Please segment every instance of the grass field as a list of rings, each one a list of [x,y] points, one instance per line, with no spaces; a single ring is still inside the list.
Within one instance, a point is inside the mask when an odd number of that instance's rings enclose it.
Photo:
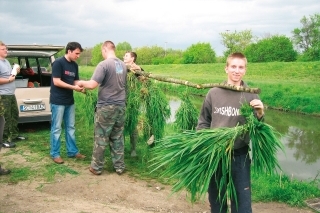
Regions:
[[[320,61],[315,62],[285,62],[255,63],[249,64],[244,79],[250,87],[256,87],[261,89],[260,97],[266,106],[273,108],[289,111],[316,115],[320,115],[320,104],[319,106],[320,95],[318,86],[320,78]],[[150,73],[157,75],[184,80],[199,84],[208,83],[220,83],[227,79],[224,70],[225,64],[221,63],[214,64],[188,64],[166,65],[147,65],[143,66],[144,71]],[[94,71],[94,67],[80,67],[80,76],[84,79],[89,79]],[[203,95],[207,93],[208,89],[191,89],[192,93]],[[171,86],[169,83],[165,83],[164,87],[170,90]],[[179,92],[184,91],[185,86],[179,86]],[[176,92],[178,87],[173,87]]]
[[[304,63],[291,63],[275,62],[273,63],[249,64],[247,73],[244,80],[249,83],[250,87],[260,87],[262,92],[260,96],[264,103],[270,107],[318,115],[320,114],[320,107],[319,103],[320,97],[318,88],[320,77],[320,62]],[[29,138],[27,142],[21,143],[15,148],[8,151],[2,159],[6,161],[5,165],[13,171],[11,175],[1,179],[0,183],[17,183],[21,181],[29,181],[37,179],[44,179],[49,182],[54,180],[57,175],[67,174],[78,175],[76,165],[90,165],[90,157],[82,161],[78,161],[70,165],[59,165],[53,164],[49,156],[49,149],[50,125],[44,125],[35,132],[23,132]],[[272,201],[283,202],[293,206],[305,206],[304,200],[320,196],[319,181],[317,177],[311,182],[302,182],[298,180],[294,180],[284,175],[276,175],[272,176],[252,174],[253,202],[267,202]],[[224,64],[202,64],[198,65],[165,65],[143,66],[145,71],[158,75],[187,80],[196,83],[219,83],[225,80]],[[81,93],[75,93],[76,111],[76,134],[78,147],[84,155],[91,156],[93,144],[93,120],[94,106],[90,104],[96,93],[97,89],[85,95]],[[151,173],[150,162],[151,157],[150,149],[141,137],[137,146],[138,158],[131,158],[129,139],[126,135],[125,150],[125,160],[128,174],[141,179],[153,179],[166,184],[173,184],[171,178],[161,177],[161,173],[156,172]],[[90,79],[95,67],[80,67],[80,79]],[[163,83],[163,89],[174,90],[176,95],[185,91],[185,86],[174,87],[167,83]],[[113,171],[110,155],[107,150],[105,171]],[[9,158],[14,155],[19,155],[23,162],[27,162],[29,166],[22,166]],[[166,134],[172,134],[175,130],[168,124],[165,128]],[[194,89],[194,93],[204,95],[209,89],[198,90]],[[65,153],[65,146],[61,145],[61,152]],[[65,143],[63,134],[61,142]]]

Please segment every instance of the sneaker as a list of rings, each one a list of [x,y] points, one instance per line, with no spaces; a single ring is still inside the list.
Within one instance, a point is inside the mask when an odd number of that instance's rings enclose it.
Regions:
[[[27,137],[20,135],[16,137],[15,140],[26,140],[27,138]]]
[[[2,147],[9,148],[13,148],[17,145],[13,142],[9,142],[7,141],[2,143]]]
[[[150,135],[152,136],[148,139],[147,144],[150,146],[154,145],[154,135]]]
[[[0,175],[7,175],[11,173],[11,171],[7,169],[1,168],[1,165],[0,167]]]
[[[116,168],[116,172],[119,176],[120,175],[124,172],[124,169],[122,169],[118,168],[117,170]]]

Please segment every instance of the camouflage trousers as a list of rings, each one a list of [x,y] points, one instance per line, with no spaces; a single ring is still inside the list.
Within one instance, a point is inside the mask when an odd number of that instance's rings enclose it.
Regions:
[[[10,142],[17,137],[19,133],[18,124],[19,113],[16,99],[15,95],[1,95],[1,102],[2,102],[5,109],[4,113],[5,123],[3,137],[3,141],[8,141]]]
[[[135,151],[136,150],[136,146],[138,139],[139,135],[137,126],[132,132],[130,135],[130,141],[131,147],[131,151]]]
[[[125,169],[124,158],[124,142],[123,133],[125,121],[125,106],[111,105],[106,105],[108,106],[97,107],[95,114],[94,137],[94,144],[91,165],[92,168],[98,171],[102,171],[105,161],[105,150],[107,146],[109,146],[114,169]]]
[[[3,137],[3,133],[5,122],[4,116],[2,115],[0,115],[0,151],[2,147]]]

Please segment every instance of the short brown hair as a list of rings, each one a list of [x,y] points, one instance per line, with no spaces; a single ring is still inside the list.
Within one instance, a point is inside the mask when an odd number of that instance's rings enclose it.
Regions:
[[[237,52],[230,54],[227,58],[226,62],[226,66],[228,66],[230,62],[230,60],[235,59],[233,58],[243,59],[245,62],[245,66],[247,66],[247,59],[244,54],[239,52]]]
[[[1,41],[0,42],[0,46],[6,46],[6,44]]]
[[[114,49],[116,49],[115,44],[111,41],[108,40],[106,41],[102,44],[102,48],[105,47],[108,49],[116,50]]]

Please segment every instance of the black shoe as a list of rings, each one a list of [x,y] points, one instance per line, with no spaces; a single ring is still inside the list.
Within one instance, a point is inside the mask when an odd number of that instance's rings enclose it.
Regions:
[[[4,169],[0,167],[0,175],[6,175],[11,173],[11,171],[7,169]]]
[[[7,148],[13,148],[17,145],[13,142],[9,142],[7,141],[2,143],[2,147]]]

